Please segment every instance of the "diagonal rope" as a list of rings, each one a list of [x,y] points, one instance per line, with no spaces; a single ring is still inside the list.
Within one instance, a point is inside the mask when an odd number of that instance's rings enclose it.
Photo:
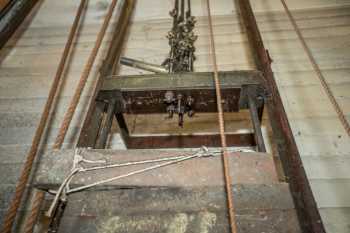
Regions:
[[[72,26],[58,67],[52,84],[51,85],[48,98],[45,104],[44,109],[34,136],[30,150],[28,154],[21,174],[17,184],[14,196],[7,211],[1,232],[4,233],[9,233],[12,231],[12,227],[15,220],[16,216],[18,210],[25,191],[35,158],[36,158],[39,146],[51,111],[56,95],[59,90],[58,88],[61,80],[65,65],[67,61],[68,55],[71,49],[73,40],[75,36],[80,20],[83,10],[87,0],[81,0],[79,7]]]
[[[207,0],[207,8],[209,25],[210,35],[210,41],[212,60],[214,71],[214,77],[216,92],[218,113],[218,117],[220,134],[223,153],[222,153],[224,176],[225,180],[225,184],[227,196],[227,200],[229,216],[229,220],[231,231],[231,233],[237,233],[237,228],[235,214],[233,196],[231,185],[232,183],[230,175],[228,156],[227,146],[226,139],[224,124],[224,120],[222,104],[222,100],[220,86],[217,63],[216,54],[214,35],[210,9],[210,2],[211,1]]]
[[[316,61],[301,32],[297,24],[286,3],[285,0],[281,0],[281,2],[290,20],[299,39],[302,44],[303,48],[307,54],[308,57],[321,83],[321,84],[327,95],[338,116],[338,117],[346,131],[349,137],[350,135],[350,127],[349,123],[346,118],[344,113],[341,108],[327,83],[325,78],[322,73],[320,68]]]
[[[74,95],[66,112],[53,147],[55,149],[59,149],[61,148],[68,130],[70,124],[80,99],[81,95],[94,63],[106,32],[110,21],[117,3],[117,0],[113,0],[110,4],[107,13],[105,17],[101,28],[97,36],[94,48],[91,52],[83,71],[78,84],[75,90]],[[34,227],[38,212],[39,204],[32,206],[31,212],[27,220],[25,227],[25,233],[29,233],[33,232]],[[39,190],[34,197],[34,203],[41,203],[44,199],[44,194],[43,196]]]
[[[64,116],[64,118],[60,128],[56,139],[54,145],[54,149],[58,149],[62,146],[63,142],[68,130],[70,123],[71,122],[77,106],[79,102],[82,92],[85,86],[93,65],[96,59],[99,50],[101,46],[102,42],[115,8],[118,1],[116,0],[112,0],[109,6],[109,8],[105,17],[101,28],[99,32],[93,49],[86,63],[79,81],[78,85],[75,90],[75,92],[72,98],[68,108]]]

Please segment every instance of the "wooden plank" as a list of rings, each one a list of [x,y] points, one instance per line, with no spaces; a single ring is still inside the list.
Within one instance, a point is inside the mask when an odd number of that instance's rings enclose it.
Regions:
[[[224,212],[226,208],[225,199],[225,191],[223,186],[205,186],[201,187],[141,187],[134,189],[120,189],[89,191],[69,195],[69,203],[67,206],[67,214],[73,216],[81,213],[82,208],[85,210],[85,214],[97,216],[107,214],[113,216],[113,215],[124,214],[128,215],[137,214],[141,212],[184,212],[211,211],[215,212],[220,211]],[[234,194],[236,198],[236,208],[238,211],[251,210],[283,210],[294,209],[294,204],[290,194],[288,184],[284,183],[277,184],[242,184],[233,186]],[[84,200],[92,200],[87,202]]]
[[[221,171],[221,157],[209,158],[195,159],[182,162],[177,165],[169,166],[150,171],[144,174],[129,177],[106,184],[107,186],[128,187],[146,186],[151,187],[156,186],[187,187],[194,186],[198,187],[203,186],[224,185],[223,175]],[[230,162],[232,169],[233,183],[274,183],[278,180],[274,165],[273,158],[267,154],[259,153],[232,153],[230,157]],[[75,152],[72,150],[66,150],[62,151],[53,151],[44,155],[38,168],[34,183],[40,187],[59,186],[71,169]],[[156,159],[194,153],[195,152],[184,152],[173,150],[169,151],[151,150],[90,150],[83,153],[84,158],[92,160],[101,159],[108,161],[107,163],[120,163],[127,161],[134,161]],[[150,164],[133,167],[122,167],[115,169],[109,169],[102,171],[94,171],[83,174],[77,174],[71,184],[72,187],[81,185],[122,174],[135,170],[151,166]]]
[[[64,43],[65,33],[57,34],[63,29],[56,27],[54,31],[49,34],[51,28],[43,28],[35,32],[38,35],[25,38],[21,37],[16,45],[16,51],[11,51],[14,43],[10,41],[4,51],[9,52],[11,56],[30,55],[44,55],[54,55],[60,52]],[[146,45],[145,51],[150,51],[153,49],[148,46],[152,46],[158,51],[162,48],[164,49],[168,47],[164,40],[164,34],[169,30],[165,26],[161,29],[157,28],[156,22],[150,22],[148,23],[136,24],[137,29],[131,29],[134,38],[128,42],[124,49],[131,51]],[[346,38],[349,35],[348,30],[349,26],[346,23],[338,22],[330,28],[326,27],[304,28],[303,32],[309,43],[318,43],[318,38],[324,41],[324,44],[327,48],[338,47],[347,43]],[[240,30],[239,25],[231,25],[229,22],[221,25],[217,25],[216,34],[218,49],[222,50],[222,46],[227,46],[227,49],[240,49],[240,45],[246,41],[244,31]],[[282,53],[276,49],[281,47],[280,43],[287,43],[297,47],[298,42],[292,28],[283,25],[279,31],[273,28],[267,28],[263,31],[265,40],[276,53]],[[79,36],[79,43],[75,43],[75,49],[78,54],[90,51],[93,44],[96,32],[91,32]],[[205,23],[202,31],[198,31],[199,38],[196,42],[196,47],[201,48],[198,52],[207,51],[208,37],[208,32],[205,31]],[[111,33],[108,33],[102,45],[102,51],[107,49],[107,45],[111,40]],[[341,43],[328,45],[325,40],[327,37],[336,40],[345,40]],[[225,16],[225,21],[229,20],[231,16]],[[149,35],[146,33],[151,30],[153,33]],[[145,36],[150,40],[144,41]],[[264,22],[268,25],[273,22]],[[39,48],[44,50],[39,52]],[[91,24],[90,28],[95,26]],[[147,25],[147,31],[144,30]],[[137,56],[143,56],[137,53]],[[150,59],[156,59],[154,56]]]
[[[15,184],[3,184],[3,182],[0,186],[0,191],[1,195],[0,202],[0,211],[6,211],[10,202],[13,197],[14,192],[16,187]],[[21,206],[20,210],[25,210],[29,207],[29,203],[26,202],[32,197],[32,195],[31,188],[26,188],[24,195],[23,201],[23,205]]]
[[[178,213],[142,213],[135,215],[95,216],[76,216],[63,218],[59,232],[65,232],[88,233],[109,231],[142,233],[146,231],[150,233],[157,233],[170,232],[183,233],[187,232],[194,233],[199,233],[203,232],[212,233],[230,233],[226,220],[227,218],[223,212],[224,211],[216,212],[200,211],[202,212]],[[237,212],[240,214],[236,217],[238,225],[238,232],[251,233],[269,232],[272,233],[301,233],[300,229],[296,226],[297,220],[294,212],[289,210],[283,211],[279,211],[269,210],[258,213],[254,210]]]
[[[327,208],[334,207],[338,208],[345,207],[350,207],[350,198],[349,194],[350,190],[350,179],[314,179],[310,180],[311,186],[318,204],[318,208]]]
[[[208,72],[203,73],[198,71],[197,73],[167,74],[158,74],[138,76],[137,75],[129,76],[122,76],[122,79],[117,76],[106,80],[102,88],[103,91],[119,90],[124,91],[140,90],[143,86],[144,90],[154,90],[167,89],[171,88],[175,89],[182,88],[180,89],[199,88],[213,88],[213,83],[212,78],[213,74]],[[243,70],[242,71],[220,72],[221,85],[225,88],[233,87],[240,88],[245,85],[259,85],[262,78],[261,73],[253,70],[249,71]]]
[[[23,114],[27,113],[34,114],[39,114],[43,108],[46,101],[46,97],[32,98],[27,97],[29,98],[24,97],[26,98],[12,98],[0,99],[0,112],[10,114]],[[56,108],[55,114],[60,115],[64,114],[64,111],[71,98],[66,96],[67,97],[62,96],[64,97],[58,97],[56,101]],[[86,96],[87,97],[81,97],[81,106],[78,106],[78,110],[76,111],[82,111],[82,106],[87,106],[86,105],[90,97]]]
[[[298,130],[297,134],[301,135],[312,136],[326,136],[326,135],[338,137],[347,137],[347,134],[344,128],[338,118],[339,117],[333,116],[335,117],[318,117],[312,118],[296,119],[292,119],[291,121],[291,125],[293,125],[293,128]]]
[[[172,232],[227,232],[227,220],[224,216],[226,205],[224,187],[203,187],[201,188],[146,188],[115,190],[90,191],[71,195],[61,226],[61,232],[94,232],[108,229],[112,231],[129,232]],[[297,221],[296,215],[293,209],[293,202],[289,193],[288,185],[284,184],[274,185],[237,185],[233,187],[236,204],[239,232],[269,232],[273,233],[290,232],[300,232]]]
[[[8,145],[27,144],[27,145],[31,144],[32,138],[36,127],[21,127],[19,128],[2,128],[0,131],[0,139],[1,145]],[[65,143],[74,143],[76,140],[77,133],[78,133],[80,129],[76,127],[73,127],[69,129],[69,130],[66,137]],[[44,143],[52,143],[54,140],[57,134],[59,129],[57,128],[51,128],[46,133],[46,137],[44,141]]]
[[[348,233],[350,228],[350,222],[348,221],[350,218],[350,208],[321,208],[320,211],[322,217],[326,227],[327,231],[327,232],[338,233]]]
[[[302,157],[303,164],[306,170],[309,179],[326,179],[324,180],[333,179],[350,179],[349,166],[350,168],[350,156],[333,156],[329,157],[313,156]]]
[[[1,145],[0,143],[0,164],[19,164],[24,163],[25,157],[27,154],[30,148],[30,144],[21,144]],[[40,149],[38,153],[40,154],[45,153],[50,149],[52,148],[53,144],[42,144]],[[73,146],[74,145],[70,144],[65,143],[63,147],[66,148],[72,148]]]
[[[0,3],[0,11],[1,11],[7,6],[10,1],[11,0],[1,0]]]

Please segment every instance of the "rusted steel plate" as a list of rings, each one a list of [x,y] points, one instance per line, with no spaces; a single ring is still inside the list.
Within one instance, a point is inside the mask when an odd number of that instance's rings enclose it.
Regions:
[[[69,204],[66,209],[68,213],[80,213],[84,207],[85,212],[95,216],[102,215],[108,210],[110,215],[127,214],[136,214],[140,212],[166,212],[164,211],[175,212],[208,211],[215,212],[227,209],[225,194],[225,190],[223,186],[210,186],[208,187],[144,187],[129,189],[118,189],[91,191],[77,193],[69,195]],[[275,184],[241,184],[233,185],[234,195],[236,202],[235,208],[241,211],[250,209],[261,210],[267,210],[278,209],[280,210],[293,209],[294,205],[287,183],[277,183]],[[110,208],[113,206],[118,206],[118,208]]]
[[[216,186],[224,185],[223,180],[221,156],[210,158],[200,158],[186,161],[173,165],[150,171],[146,173],[129,177],[109,183],[103,186],[128,187],[143,187],[162,186],[167,187]],[[258,153],[231,153],[230,159],[231,174],[233,183],[274,183],[278,181],[272,157],[266,154]],[[74,150],[66,150],[61,151],[55,151],[44,155],[40,164],[34,182],[35,185],[42,188],[55,187],[61,183],[70,171],[74,155]],[[135,161],[169,157],[194,153],[192,152],[167,151],[151,150],[132,150],[122,151],[100,150],[87,151],[83,154],[84,158],[91,160],[99,160],[104,159],[111,163],[130,161]],[[149,165],[139,165],[131,167],[123,167],[90,172],[85,174],[79,174],[71,181],[71,186],[78,186],[113,177],[150,166]]]
[[[161,90],[168,90],[172,89],[177,90],[202,89],[215,88],[214,86],[213,73],[207,72],[198,72],[194,73],[185,73],[163,74],[140,75],[122,76],[109,77],[104,83],[101,91],[136,91]],[[259,85],[262,79],[261,72],[252,70],[253,71],[235,71],[219,72],[219,78],[222,89],[229,88],[241,88],[247,85]]]
[[[166,232],[183,233],[229,233],[230,231],[228,226],[227,219],[224,212],[213,212],[203,211],[201,212],[172,213],[166,212],[162,213],[142,213],[131,215],[99,216],[68,216],[63,218],[59,233],[73,232],[76,233],[116,232],[131,233],[162,233]],[[274,233],[299,233],[301,232],[297,224],[297,218],[294,210],[277,211],[273,210],[267,210],[263,211],[249,210],[250,211],[239,212],[236,218],[238,227],[238,233],[259,233],[263,232]]]
[[[186,90],[178,91],[171,89],[167,90],[138,91],[132,91],[122,92],[122,96],[124,101],[124,107],[123,112],[131,114],[150,114],[155,113],[166,112],[166,105],[164,104],[165,94],[168,91],[172,91],[176,97],[179,93],[180,94],[185,97],[191,96],[194,100],[193,109],[197,112],[216,112],[217,110],[216,97],[215,90],[213,89]],[[237,88],[232,88],[228,89],[222,89],[222,96],[223,108],[225,112],[237,112],[239,108],[240,95],[241,89]]]
[[[220,135],[216,134],[196,134],[191,135],[179,135],[157,136],[152,135],[146,136],[131,136],[126,138],[126,142],[127,148],[132,149],[145,149],[168,148],[196,148],[200,147],[204,145],[210,147],[220,147],[221,145]],[[256,145],[254,137],[254,134],[226,134],[227,145],[230,146],[247,147],[251,147]]]

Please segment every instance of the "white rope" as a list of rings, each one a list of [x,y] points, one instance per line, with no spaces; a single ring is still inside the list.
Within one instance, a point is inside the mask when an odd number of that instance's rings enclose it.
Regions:
[[[93,167],[89,168],[83,168],[80,164],[84,162],[87,163],[106,163],[106,161],[99,160],[95,161],[89,160],[84,159],[82,155],[81,155],[84,149],[76,149],[73,161],[73,165],[70,173],[64,180],[57,191],[48,191],[51,193],[56,195],[49,209],[46,213],[46,216],[51,217],[55,210],[59,201],[63,195],[65,196],[72,193],[84,190],[100,185],[124,178],[135,175],[143,173],[163,167],[178,163],[195,158],[208,157],[220,155],[222,153],[219,150],[211,152],[204,145],[201,149],[193,154],[180,156],[139,161],[133,161],[122,163],[112,164],[104,166]],[[130,172],[129,173],[106,179],[76,188],[70,189],[69,185],[71,181],[77,173],[99,170],[114,168],[119,167],[129,166],[152,163],[162,162],[166,161],[166,162],[142,169]]]

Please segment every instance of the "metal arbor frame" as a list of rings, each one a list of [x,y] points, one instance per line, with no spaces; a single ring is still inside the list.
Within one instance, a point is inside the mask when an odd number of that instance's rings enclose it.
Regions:
[[[243,21],[248,37],[250,46],[258,69],[262,74],[261,80],[268,95],[265,99],[273,133],[286,177],[292,194],[302,230],[306,233],[324,233],[325,231],[312,191],[302,164],[301,158],[291,130],[271,67],[271,59],[265,47],[251,6],[249,0],[237,0]],[[105,61],[101,74],[102,78],[98,89],[96,89],[94,95],[97,100],[105,100],[91,103],[88,114],[84,122],[84,126],[79,138],[78,147],[104,148],[106,143],[108,133],[110,129],[112,120],[115,116],[118,121],[126,142],[130,141],[130,136],[120,110],[124,109],[118,102],[123,96],[105,97],[101,98],[108,88],[102,87],[103,78],[114,74],[119,60],[120,47],[111,45],[113,46]],[[261,110],[256,112],[255,101],[250,101],[248,97],[248,104],[251,111],[251,115],[255,118],[259,118],[262,108],[258,107]],[[254,124],[255,131],[259,133],[260,125]],[[121,40],[121,35],[116,35],[114,41]],[[264,150],[258,138],[257,138],[260,150]],[[123,92],[114,92],[120,94]]]
[[[157,135],[138,136],[130,135],[123,113],[134,114],[160,114],[165,112],[166,106],[163,101],[165,94],[170,91],[176,96],[180,95],[184,97],[189,96],[193,99],[193,108],[196,113],[200,113],[207,112],[212,113],[216,112],[216,99],[215,90],[212,73],[182,73],[180,74],[168,74],[125,76],[106,80],[99,93],[96,100],[100,104],[105,106],[105,115],[100,111],[99,126],[94,133],[95,143],[89,146],[98,149],[104,149],[107,143],[108,134],[111,130],[112,121],[115,115],[123,139],[128,149],[184,148],[197,148],[203,145],[214,147],[220,146],[220,138],[219,134],[202,134],[176,135],[167,135],[163,136]],[[231,72],[220,72],[220,77],[223,99],[223,104],[225,112],[237,112],[243,109],[249,109],[251,114],[251,119],[253,123],[254,133],[231,133],[227,134],[228,144],[231,146],[253,146],[258,145],[259,152],[266,152],[260,125],[264,106],[264,90],[261,84],[262,76],[260,72],[252,71],[235,71]]]

